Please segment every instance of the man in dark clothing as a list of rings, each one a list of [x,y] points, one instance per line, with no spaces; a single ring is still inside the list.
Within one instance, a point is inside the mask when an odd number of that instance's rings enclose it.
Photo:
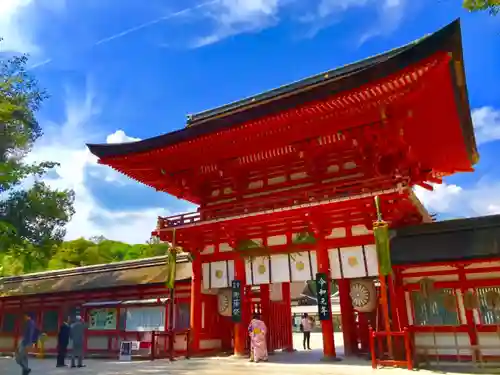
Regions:
[[[24,314],[25,322],[25,327],[23,337],[18,346],[15,356],[16,361],[22,369],[22,375],[27,375],[32,371],[28,366],[28,348],[32,346],[37,338],[35,337],[37,332],[35,324],[31,315],[29,314]]]
[[[62,324],[59,330],[58,337],[58,344],[57,349],[58,347],[57,363],[56,367],[65,367],[65,360],[70,337],[70,332],[69,317]]]

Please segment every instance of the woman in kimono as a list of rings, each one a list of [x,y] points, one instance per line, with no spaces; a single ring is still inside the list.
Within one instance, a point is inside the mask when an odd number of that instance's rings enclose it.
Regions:
[[[250,360],[255,362],[264,361],[268,361],[268,355],[266,338],[267,332],[267,328],[264,322],[263,322],[256,313],[251,321],[248,328],[249,333],[251,341],[251,346],[250,351],[251,355]]]

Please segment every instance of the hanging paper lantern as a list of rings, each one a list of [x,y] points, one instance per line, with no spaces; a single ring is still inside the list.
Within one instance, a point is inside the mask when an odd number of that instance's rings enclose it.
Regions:
[[[473,292],[469,291],[468,291],[463,295],[464,305],[465,309],[470,310],[479,308],[478,307],[478,301],[476,297]]]
[[[443,296],[443,304],[445,308],[448,312],[452,312],[452,313],[457,311],[456,297],[453,295],[448,293],[444,293]]]
[[[486,306],[491,310],[500,310],[500,293],[494,290],[490,290],[485,294]]]
[[[434,292],[435,291],[434,286],[434,282],[432,279],[425,277],[420,280],[420,291],[424,299],[429,299]]]

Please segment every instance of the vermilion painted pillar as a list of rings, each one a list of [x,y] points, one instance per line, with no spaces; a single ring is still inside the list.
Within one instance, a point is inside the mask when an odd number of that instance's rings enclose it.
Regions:
[[[342,328],[344,344],[344,352],[346,356],[352,355],[357,352],[357,330],[352,302],[350,295],[350,279],[339,279],[338,282],[340,306]]]
[[[321,321],[322,332],[323,340],[323,352],[325,360],[332,359],[336,358],[336,354],[334,340],[334,334],[332,317],[330,315],[330,319]],[[328,284],[328,294],[327,292],[328,303],[331,307],[331,284],[328,251],[327,246],[323,240],[318,241],[317,254],[317,265],[318,273],[323,273],[327,275],[329,281]]]
[[[202,324],[202,296],[201,292],[202,282],[202,265],[200,255],[196,254],[192,262],[192,269],[191,292],[190,315],[191,344],[190,349],[191,353],[195,354],[199,352],[200,348],[200,336]]]
[[[245,356],[245,343],[248,335],[246,323],[247,314],[246,313],[246,307],[248,303],[245,292],[246,286],[245,266],[244,259],[240,257],[237,257],[234,262],[235,272],[235,279],[240,281],[241,285],[241,307],[242,317],[241,322],[234,324],[234,356]]]
[[[261,318],[264,322],[268,328],[268,330],[272,329],[270,322],[270,289],[269,284],[260,284],[260,292],[261,314]],[[266,335],[267,340],[267,344],[268,350],[272,351],[270,340],[270,334]]]
[[[293,322],[291,308],[291,291],[289,282],[281,283],[282,287],[282,298],[285,306],[287,310],[287,313],[285,319],[286,327],[283,328],[286,329],[286,334],[285,336],[286,340],[284,346],[286,351],[294,351],[293,344],[293,334],[292,330]]]

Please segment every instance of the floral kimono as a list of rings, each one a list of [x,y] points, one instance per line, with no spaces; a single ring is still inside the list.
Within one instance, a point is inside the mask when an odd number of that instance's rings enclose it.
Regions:
[[[268,361],[267,341],[266,343],[267,328],[264,322],[258,319],[252,319],[248,328],[249,333],[251,341],[251,360],[256,362],[263,361]]]

